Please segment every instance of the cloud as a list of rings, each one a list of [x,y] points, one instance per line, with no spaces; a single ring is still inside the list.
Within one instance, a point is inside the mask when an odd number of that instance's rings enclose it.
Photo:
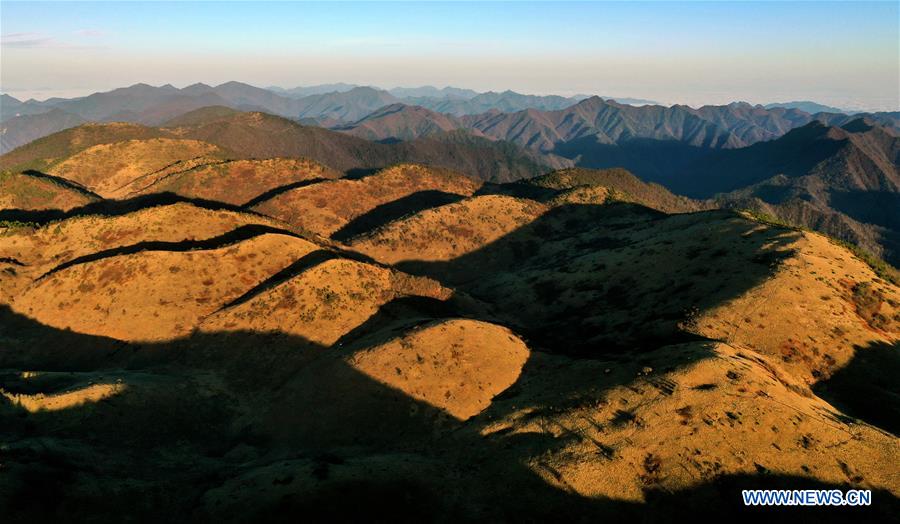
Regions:
[[[55,42],[53,38],[36,33],[25,32],[19,33],[11,33],[0,36],[0,46],[10,48],[33,48],[52,47]]]
[[[94,44],[90,45],[78,44],[60,40],[44,34],[35,32],[20,32],[0,35],[0,47],[6,48],[27,49],[80,49],[84,50],[97,49],[104,49],[104,46]],[[103,32],[96,30],[83,30],[75,33],[85,36],[96,37],[103,36]]]

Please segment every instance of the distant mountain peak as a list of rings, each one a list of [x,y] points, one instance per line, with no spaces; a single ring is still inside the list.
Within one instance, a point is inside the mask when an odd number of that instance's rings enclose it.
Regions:
[[[877,125],[870,118],[863,117],[852,120],[840,127],[844,130],[851,133],[860,133],[872,130]]]
[[[576,103],[575,106],[582,108],[598,108],[607,105],[609,105],[609,101],[605,100],[599,96],[595,95],[584,99]]]
[[[812,114],[823,112],[832,113],[846,113],[846,111],[836,107],[821,104],[807,100],[802,101],[794,101],[779,103],[772,103],[762,106],[766,109],[775,109],[779,108],[800,110]]]

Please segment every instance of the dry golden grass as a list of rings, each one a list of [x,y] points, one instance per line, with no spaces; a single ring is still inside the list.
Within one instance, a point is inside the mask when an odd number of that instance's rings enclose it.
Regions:
[[[191,167],[190,161],[200,158],[216,157],[225,153],[217,146],[200,141],[163,138],[154,139],[134,140],[92,146],[71,156],[52,166],[49,170],[51,174],[76,182],[105,198],[117,198],[125,196],[133,191],[132,186],[139,180],[144,184],[166,175],[167,170],[178,170],[183,167]]]
[[[507,328],[483,322],[459,319],[442,321],[421,327],[400,337],[356,353],[349,360],[350,366],[380,383],[446,412],[460,420],[469,419],[487,408],[494,397],[515,383],[529,355],[529,348]]]
[[[48,210],[53,209],[66,210],[85,205],[97,199],[88,194],[64,186],[44,178],[40,178],[20,173],[5,172],[0,174],[0,210],[10,209],[29,210]]]
[[[405,261],[443,261],[450,260],[480,248],[529,223],[545,212],[546,207],[536,202],[502,195],[485,195],[468,198],[460,202],[429,209],[408,217],[390,223],[368,234],[357,237],[349,244],[351,248],[366,254],[383,263],[392,264]]]
[[[543,357],[545,373],[521,384],[522,393],[513,400],[498,402],[487,413],[502,414],[498,420],[484,423],[483,434],[512,442],[525,435],[543,434],[559,443],[559,447],[528,459],[528,467],[548,484],[586,497],[643,502],[649,490],[678,491],[713,481],[725,475],[793,475],[833,483],[900,493],[895,473],[885,466],[900,450],[897,438],[866,425],[852,424],[835,416],[836,409],[808,392],[801,382],[792,380],[776,360],[760,356],[751,349],[706,342],[664,347],[643,357],[645,372],[639,364],[615,362],[573,361],[557,357]],[[577,400],[552,411],[541,408],[547,405],[558,405],[575,390],[581,393]],[[665,371],[678,359],[687,362],[675,371]]]
[[[18,261],[12,272],[0,272],[0,303],[5,303],[33,280],[58,266],[83,256],[150,241],[177,242],[208,239],[223,235],[242,226],[257,225],[280,227],[280,223],[262,216],[223,210],[211,210],[184,203],[154,207],[118,216],[89,216],[75,217],[36,228],[17,228],[0,235],[0,259],[10,259]]]
[[[436,282],[423,278],[411,278],[393,270],[355,261],[337,258],[317,263],[288,280],[262,292],[243,303],[222,310],[206,319],[200,327],[203,331],[212,333],[232,331],[277,332],[300,337],[324,346],[329,346],[377,313],[380,307],[393,299],[405,296],[423,296],[443,300],[449,298],[451,292]]]
[[[836,370],[844,367],[854,355],[856,347],[864,347],[878,342],[893,343],[900,341],[900,289],[878,278],[870,268],[845,249],[834,244],[820,234],[805,232],[787,247],[792,250],[792,256],[784,260],[775,274],[743,294],[700,315],[695,321],[696,331],[705,336],[747,346],[778,361],[789,374],[808,383],[826,379]],[[860,285],[871,287],[871,293],[881,296],[873,302],[869,316],[860,305]]]
[[[0,389],[0,393],[13,404],[33,413],[43,411],[56,411],[74,408],[86,404],[95,403],[114,396],[125,390],[127,386],[123,384],[111,383],[113,384],[92,384],[75,390],[62,393],[46,395],[41,393],[32,395],[26,394],[14,394],[6,392]]]
[[[206,317],[240,296],[298,258],[318,248],[315,244],[294,237],[277,234],[265,234],[236,244],[216,249],[181,252],[173,251],[148,251],[135,254],[115,256],[69,267],[33,283],[13,300],[12,309],[51,327],[131,341],[148,341],[169,340],[187,335]]]
[[[242,205],[271,190],[299,182],[338,178],[341,174],[311,160],[301,159],[274,158],[261,160],[235,160],[206,163],[147,181],[140,181],[131,186],[134,193],[143,194],[166,192],[172,192],[186,197],[223,202],[235,205]]]
[[[451,171],[412,164],[405,164],[386,169],[358,180],[335,180],[298,188],[281,194],[257,205],[253,209],[304,229],[328,237],[352,220],[376,208],[421,191],[438,191],[466,196],[471,195],[480,187],[481,183]]]

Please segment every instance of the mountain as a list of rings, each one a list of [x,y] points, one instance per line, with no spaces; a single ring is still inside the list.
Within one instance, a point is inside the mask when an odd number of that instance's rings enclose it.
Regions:
[[[229,82],[213,87],[203,84],[196,84],[180,89],[167,85],[159,87],[141,84],[73,99],[57,99],[40,103],[45,112],[57,108],[90,121],[126,121],[151,124],[157,124],[190,110],[211,105],[225,105],[238,109],[263,109],[279,115],[296,116],[301,106],[293,99],[281,96],[270,91],[237,82]]]
[[[335,129],[349,134],[370,140],[382,141],[387,140],[409,140],[438,133],[456,130],[462,127],[461,123],[453,116],[434,112],[418,106],[411,106],[399,103],[385,106],[371,113],[353,124]]]
[[[396,103],[398,100],[387,92],[368,87],[356,87],[348,91],[308,96],[297,100],[298,105],[296,117],[301,118],[328,118],[340,121],[351,122],[359,120],[374,111],[388,105]]]
[[[531,180],[499,184],[442,167],[406,163],[346,176],[308,159],[265,156],[306,142],[337,149],[366,141],[259,113],[231,113],[215,107],[178,118],[176,127],[152,128],[129,124],[90,124],[63,131],[12,151],[15,159],[65,167],[56,178],[36,173],[0,174],[0,423],[4,439],[0,500],[5,522],[133,520],[136,513],[164,522],[350,521],[425,522],[748,520],[741,489],[871,489],[871,506],[829,508],[815,517],[822,522],[891,521],[900,508],[897,459],[900,287],[838,243],[823,236],[674,195],[623,170],[560,170]],[[843,129],[800,128],[790,141],[851,143],[870,158],[887,143],[877,128],[863,121]],[[456,131],[441,135],[444,144],[486,140]],[[884,184],[882,177],[853,178],[848,184]],[[241,152],[260,155],[255,159],[211,158]],[[117,187],[141,188],[137,195],[106,193]],[[862,153],[848,148],[844,160],[863,163]],[[396,150],[395,145],[375,144],[373,151]],[[114,197],[93,195],[82,183]]]
[[[448,99],[471,99],[479,95],[477,91],[449,86],[441,88],[437,88],[433,86],[412,87],[414,88],[396,87],[387,91],[397,98],[425,98]]]
[[[834,107],[825,105],[810,101],[791,101],[793,102],[773,103],[767,104],[763,107],[767,109],[783,108],[786,109],[797,109],[812,114],[823,112],[830,113],[846,113],[847,111]]]
[[[482,93],[470,98],[462,99],[453,98],[407,97],[405,102],[421,106],[436,112],[452,114],[458,116],[478,114],[493,110],[504,112],[518,111],[529,108],[541,110],[549,110],[562,109],[578,102],[576,98],[569,98],[553,95],[548,96],[526,95],[507,90],[501,93],[495,92]]]
[[[25,115],[12,117],[0,123],[0,155],[42,137],[59,131],[85,123],[84,119],[76,115],[71,114],[59,109],[53,109],[49,112],[32,115]]]
[[[661,105],[660,103],[652,100],[626,97],[618,97],[602,96],[602,98],[622,104],[635,106],[654,105]],[[580,101],[595,95],[576,95],[572,97]]]
[[[178,94],[179,90],[169,85],[160,87],[151,86],[146,84],[136,84],[129,87],[116,89],[108,92],[96,93],[83,97],[56,101],[52,106],[73,114],[90,121],[101,121],[110,119],[113,115],[122,114],[137,114],[163,102],[166,98]]]
[[[737,103],[724,106],[705,106],[698,109],[677,105],[669,107],[657,106],[634,107],[592,96],[564,109],[555,111],[526,110],[513,113],[490,113],[463,117],[464,125],[481,131],[486,135],[546,151],[550,151],[570,141],[590,136],[596,142],[602,144],[619,144],[631,140],[673,140],[685,145],[706,148],[736,148],[760,141],[776,138],[792,128],[809,122],[813,117],[796,110],[775,109],[771,111],[744,103]]]
[[[268,90],[260,88],[239,82],[231,81],[211,88],[210,92],[214,93],[225,99],[230,107],[245,110],[262,110],[273,114],[290,117],[296,117],[301,106],[296,100],[278,95]]]
[[[345,92],[360,86],[354,84],[338,83],[333,84],[324,84],[309,86],[304,86],[285,89],[280,87],[274,86],[267,87],[268,90],[287,96],[295,98],[300,98],[312,95],[317,95],[338,92]]]
[[[900,201],[900,139],[872,122],[861,118],[840,127],[827,126],[816,120],[776,140],[759,143],[743,149],[718,152],[689,166],[678,179],[667,184],[686,194],[701,197],[721,193],[717,198],[720,204],[753,209],[787,222],[815,229],[860,246],[894,264],[900,263]]]
[[[226,106],[208,106],[184,113],[162,123],[162,127],[183,127],[203,124],[226,118],[232,117],[242,112]]]
[[[886,130],[895,135],[900,136],[900,110],[893,112],[857,113],[851,115],[840,113],[818,113],[814,115],[815,118],[826,125],[833,126],[844,126],[860,119],[865,119],[882,127]]]
[[[25,116],[38,114],[46,112],[52,109],[52,104],[44,102],[37,102],[33,100],[21,101],[5,93],[0,95],[0,122],[19,116]]]
[[[136,124],[122,123],[111,123],[101,124],[89,123],[55,133],[31,142],[0,156],[0,170],[19,171],[31,170],[44,171],[56,163],[93,146],[132,140],[139,140],[166,137],[168,133],[162,130]]]
[[[594,96],[565,109],[553,111],[526,110],[513,113],[500,113],[494,112],[463,117],[462,121],[466,127],[475,129],[490,137],[509,141],[530,148],[548,152],[561,149],[561,145],[586,137],[600,144],[616,144],[632,139],[673,140],[690,146],[714,148],[727,147],[738,147],[743,144],[740,138],[683,105],[670,107],[652,106],[638,108],[604,100]]]
[[[827,126],[816,120],[789,132],[779,139],[755,144],[746,148],[716,152],[688,168],[682,180],[670,182],[682,193],[700,197],[731,191],[758,183],[777,175],[784,175],[790,178],[814,176],[825,186],[844,191],[900,191],[900,176],[897,171],[900,160],[900,139],[870,121],[860,118],[841,127]]]
[[[599,204],[609,199],[626,202],[632,202],[667,213],[680,213],[698,211],[710,208],[709,204],[674,194],[661,185],[644,182],[626,170],[618,168],[601,170],[578,168],[570,168],[556,171],[524,181],[523,183],[553,190],[559,193],[553,197],[565,196],[570,201],[576,195],[583,200],[584,192],[579,190],[601,187],[609,191],[601,199],[585,203]]]
[[[18,171],[32,168],[48,174],[92,146],[97,149],[85,154],[122,154],[121,159],[114,156],[108,159],[110,170],[129,165],[129,158],[145,147],[161,149],[154,155],[153,162],[162,162],[155,169],[162,169],[169,161],[176,167],[187,161],[201,161],[215,149],[214,156],[241,159],[280,157],[306,157],[342,172],[365,171],[403,162],[418,162],[453,169],[499,182],[531,177],[552,169],[572,164],[563,159],[524,150],[512,144],[470,136],[466,133],[424,137],[412,141],[389,144],[378,143],[317,127],[303,126],[291,120],[259,112],[229,112],[227,108],[215,107],[202,109],[181,116],[171,121],[171,127],[154,128],[127,124],[91,124],[74,128],[42,138],[0,157],[0,169]],[[172,141],[192,141],[206,145],[194,152],[189,147],[171,148]],[[190,157],[171,157],[162,151],[172,151],[192,151]],[[127,148],[115,144],[124,140],[133,140]],[[147,140],[166,139],[151,146]],[[124,186],[109,189],[127,190]]]

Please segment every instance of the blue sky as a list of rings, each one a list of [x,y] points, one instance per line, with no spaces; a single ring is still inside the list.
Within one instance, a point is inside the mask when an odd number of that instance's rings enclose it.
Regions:
[[[235,79],[258,85],[306,85],[339,81],[388,87],[430,84],[541,93],[629,96],[695,105],[740,100],[758,102],[809,99],[851,108],[900,109],[900,2],[538,2],[466,3],[124,2],[0,2],[0,88],[18,97],[83,94],[141,82],[181,86],[200,81],[213,84]]]

